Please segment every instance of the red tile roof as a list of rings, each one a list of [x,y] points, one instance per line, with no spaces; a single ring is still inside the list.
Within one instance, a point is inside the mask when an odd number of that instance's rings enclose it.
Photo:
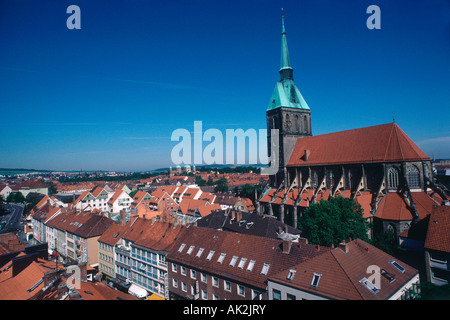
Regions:
[[[393,220],[397,221],[406,220],[411,220],[413,217],[411,212],[410,207],[407,201],[397,193],[387,193],[381,200],[376,211],[374,216],[381,219],[388,220]],[[419,219],[423,219],[430,214],[434,206],[439,205],[439,204],[424,192],[412,192],[411,194],[416,207]]]
[[[179,236],[175,246],[168,252],[167,259],[182,264],[201,270],[226,277],[235,281],[245,283],[265,290],[267,277],[275,274],[300,262],[305,261],[330,250],[330,248],[324,248],[319,251],[315,246],[304,243],[293,243],[289,253],[283,253],[282,247],[283,241],[281,240],[205,228],[190,226]],[[263,275],[261,272],[264,264],[269,264],[268,273]],[[230,265],[233,255],[237,257],[236,265]],[[217,261],[222,253],[226,254],[221,263]],[[251,261],[254,261],[253,267],[250,271],[247,269]],[[206,259],[211,251],[215,251],[210,260]],[[244,264],[240,267],[241,258],[247,258]],[[180,252],[181,244],[185,244],[184,248]],[[197,256],[201,248],[203,248],[201,255]],[[187,253],[192,246],[192,252]]]
[[[320,165],[341,164],[372,162],[385,162],[402,161],[431,160],[394,122],[386,124],[332,133],[302,138],[298,139],[288,163],[288,166]]]
[[[449,253],[450,251],[450,206],[441,206],[433,208],[429,221],[426,238],[425,242],[424,247],[429,249],[441,251]]]
[[[347,300],[386,300],[399,290],[411,279],[418,274],[417,270],[369,244],[359,239],[347,243],[348,252],[346,253],[339,247],[317,257],[293,266],[291,269],[296,271],[291,281],[287,279],[290,269],[285,270],[275,275],[269,279],[312,294],[326,297],[330,299]],[[361,279],[370,277],[373,273],[373,271],[368,272],[368,266],[377,266],[382,269],[395,276],[395,280],[391,282],[383,276],[380,276],[380,290],[375,295],[360,282]],[[321,275],[317,288],[311,286],[312,279],[314,272]],[[390,263],[393,259],[406,269],[403,273]]]

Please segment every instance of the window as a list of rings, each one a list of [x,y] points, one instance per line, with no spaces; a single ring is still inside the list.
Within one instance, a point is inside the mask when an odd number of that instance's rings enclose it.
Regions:
[[[202,273],[201,274],[201,281],[205,283],[207,282],[207,278],[206,274]]]
[[[213,250],[211,250],[208,254],[207,258],[205,259],[210,260],[211,260],[213,255],[214,255],[215,251]]]
[[[186,283],[182,282],[182,291],[186,292],[187,291],[187,287]]]
[[[397,188],[398,186],[399,179],[398,176],[398,170],[392,167],[388,169],[388,187],[391,188]]]
[[[196,279],[196,271],[191,269],[190,274],[191,274],[191,278],[194,279]]]
[[[252,271],[252,270],[254,266],[256,261],[254,260],[250,260],[249,264],[248,265],[246,270],[248,271]]]
[[[380,289],[375,286],[372,282],[364,277],[364,278],[361,279],[360,282],[362,284],[369,290],[374,294],[376,294]]]
[[[241,285],[238,285],[237,287],[238,291],[238,295],[243,296],[245,296],[245,287]]]
[[[172,279],[172,284],[174,288],[178,288],[178,280],[176,279]]]
[[[296,300],[296,296],[291,294],[287,293],[287,300]]]
[[[204,250],[204,248],[200,248],[197,253],[196,256],[197,258],[201,258],[200,257]]]
[[[262,293],[258,291],[252,290],[252,300],[261,300],[262,296]]]
[[[181,273],[182,275],[186,275],[186,267],[182,266],[181,267]]]
[[[274,288],[272,292],[273,298],[273,300],[281,300],[281,291],[275,289]]]
[[[218,259],[217,261],[218,263],[222,263],[226,255],[226,253],[221,253],[221,254]]]
[[[213,286],[215,287],[219,287],[219,279],[217,277],[213,277]]]
[[[229,265],[233,267],[234,267],[238,258],[238,256],[233,256],[231,260]]]
[[[195,247],[196,246],[191,245],[188,250],[187,253],[189,255],[190,255]]]
[[[395,279],[395,275],[388,272],[384,269],[381,269],[380,271],[381,275],[387,279],[390,283],[394,281]]]
[[[266,275],[267,275],[268,271],[270,267],[270,264],[266,263],[265,262],[262,268],[261,273],[261,274]]]
[[[395,261],[393,260],[389,261],[389,263],[390,263],[395,267],[401,272],[403,273],[405,270],[405,268]]]
[[[418,168],[416,166],[412,165],[407,168],[407,181],[410,188],[419,188],[420,186],[420,176]]]
[[[241,258],[240,263],[239,261],[238,267],[239,269],[243,269],[245,264],[247,260],[247,258]]]
[[[178,250],[178,252],[182,252],[183,248],[184,250],[185,244],[183,244],[185,243],[181,244]]]
[[[320,279],[322,275],[321,274],[313,273],[313,277],[311,282],[311,286],[315,287],[316,288],[318,287]]]
[[[229,292],[231,292],[231,283],[229,281],[225,281],[224,279],[224,289]]]
[[[202,291],[202,298],[203,300],[207,300],[208,298],[207,291],[203,290]]]
[[[293,280],[294,276],[296,272],[296,270],[292,269],[290,269],[290,270],[287,277],[288,280]]]

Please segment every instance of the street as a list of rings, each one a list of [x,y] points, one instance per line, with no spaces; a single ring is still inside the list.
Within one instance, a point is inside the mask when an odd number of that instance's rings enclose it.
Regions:
[[[12,231],[16,230],[23,231],[23,226],[20,222],[24,208],[23,205],[15,204],[6,204],[5,207],[8,213],[7,215],[1,217],[0,220],[1,231],[0,232],[5,232],[8,230]]]

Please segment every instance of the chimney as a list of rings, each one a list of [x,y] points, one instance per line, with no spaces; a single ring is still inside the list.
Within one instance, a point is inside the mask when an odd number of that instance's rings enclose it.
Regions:
[[[75,290],[69,292],[69,300],[82,300],[82,298],[79,292]]]
[[[282,252],[285,254],[289,254],[292,246],[292,242],[288,240],[283,240],[282,245]]]
[[[236,213],[236,222],[239,222],[242,218],[242,212],[238,211]]]
[[[126,224],[126,210],[120,210],[120,225],[123,226]]]
[[[348,245],[345,241],[344,239],[339,245],[339,248],[343,251],[345,252],[343,253],[348,253],[349,251]]]
[[[306,162],[307,162],[310,155],[310,151],[309,149],[305,149],[304,152],[304,156],[303,154],[302,159]]]
[[[66,283],[62,283],[64,284],[58,285],[57,290],[57,299],[61,299],[65,296],[68,291],[68,288]]]

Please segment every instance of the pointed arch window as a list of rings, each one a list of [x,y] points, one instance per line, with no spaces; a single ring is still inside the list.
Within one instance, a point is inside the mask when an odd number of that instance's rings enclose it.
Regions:
[[[398,176],[398,170],[392,167],[388,169],[388,187],[391,188],[397,188],[398,186],[399,177]]]
[[[407,176],[408,186],[411,188],[419,188],[420,186],[420,176],[419,171],[417,167],[413,165],[412,165],[407,168]]]

